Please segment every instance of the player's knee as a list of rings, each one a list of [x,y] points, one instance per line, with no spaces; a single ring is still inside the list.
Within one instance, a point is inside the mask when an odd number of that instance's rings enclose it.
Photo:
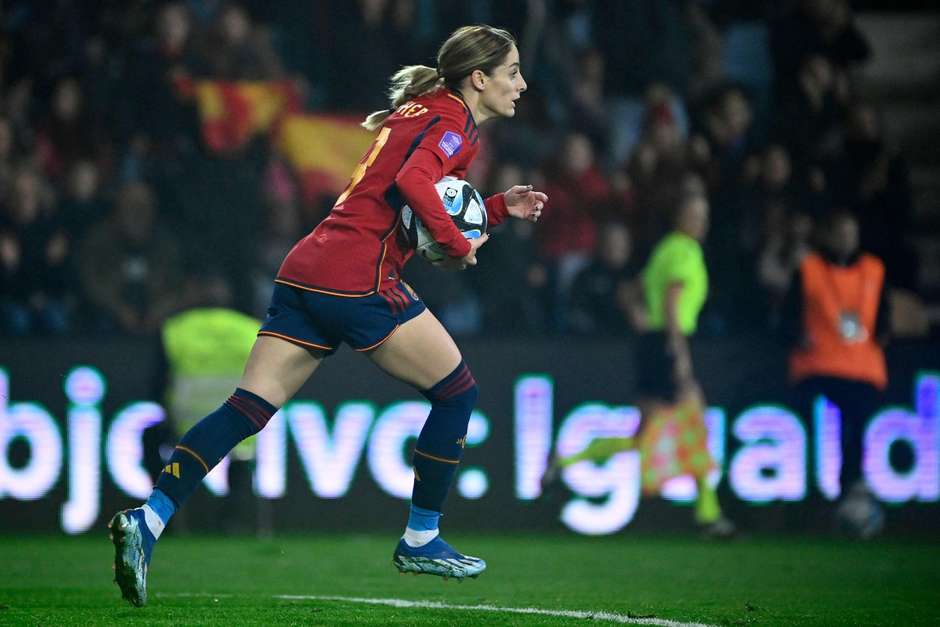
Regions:
[[[243,420],[243,427],[245,431],[245,437],[257,434],[265,427],[278,409],[260,396],[238,387],[233,394],[225,401],[225,405],[234,410]]]
[[[465,413],[468,421],[479,395],[478,385],[469,368],[465,363],[462,363],[449,375],[423,394],[431,401],[432,406],[438,406],[453,411]]]
[[[418,439],[417,447],[419,451],[448,459],[459,459],[472,413],[479,394],[478,386],[464,363],[432,389],[425,392],[425,396],[431,401],[432,407],[430,415]]]

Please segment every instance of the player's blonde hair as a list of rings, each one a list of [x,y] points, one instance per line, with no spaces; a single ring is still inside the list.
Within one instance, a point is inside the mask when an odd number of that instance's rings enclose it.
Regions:
[[[501,64],[516,42],[514,38],[508,31],[485,25],[463,26],[454,31],[441,46],[438,52],[436,69],[421,65],[405,66],[392,76],[389,90],[390,108],[372,112],[361,125],[371,131],[376,130],[395,109],[410,100],[444,87],[457,88],[463,79],[478,69],[488,74]]]

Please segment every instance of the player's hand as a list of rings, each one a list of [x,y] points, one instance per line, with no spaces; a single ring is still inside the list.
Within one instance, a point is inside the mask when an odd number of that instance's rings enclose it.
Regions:
[[[468,240],[471,248],[468,254],[463,257],[448,257],[436,264],[447,270],[464,270],[468,266],[477,265],[476,252],[489,238],[489,233],[485,233],[480,237]]]
[[[537,222],[548,199],[545,193],[534,190],[532,185],[515,185],[504,193],[504,197],[509,215],[521,219]]]

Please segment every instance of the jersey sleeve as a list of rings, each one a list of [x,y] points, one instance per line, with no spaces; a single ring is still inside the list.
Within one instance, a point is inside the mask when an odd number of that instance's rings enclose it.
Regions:
[[[433,125],[419,138],[420,142],[401,168],[395,179],[396,184],[408,204],[421,220],[437,243],[451,256],[462,257],[470,253],[470,245],[454,224],[446,212],[434,186],[442,177],[465,168],[468,161],[472,156],[472,147],[457,116],[448,113],[440,115],[440,120]]]
[[[488,227],[496,226],[503,222],[509,215],[505,200],[505,193],[497,193],[485,199],[485,204],[487,215],[487,221]]]

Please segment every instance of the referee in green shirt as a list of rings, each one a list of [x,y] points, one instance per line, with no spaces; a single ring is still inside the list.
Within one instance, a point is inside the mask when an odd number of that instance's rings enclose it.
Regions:
[[[700,195],[687,195],[681,199],[676,211],[673,230],[656,245],[642,274],[642,284],[645,318],[644,332],[639,336],[636,354],[636,365],[638,376],[638,405],[645,420],[662,408],[675,407],[694,395],[704,404],[694,373],[689,338],[696,330],[698,317],[708,294],[708,276],[701,244],[708,232],[708,200]],[[705,476],[696,476],[697,495],[695,509],[695,519],[707,536],[728,537],[736,531],[732,522],[722,516],[715,488]],[[706,432],[703,423],[696,428],[686,425],[689,432],[679,437],[702,437]],[[698,442],[700,449],[707,450],[707,442]]]
[[[631,307],[634,324],[643,331],[639,337],[636,352],[636,368],[638,375],[638,405],[641,412],[643,428],[658,417],[669,416],[674,420],[681,414],[686,414],[681,423],[683,446],[688,450],[701,450],[707,455],[706,431],[703,418],[704,400],[694,376],[688,338],[696,329],[698,316],[707,297],[708,277],[701,245],[708,228],[708,202],[702,195],[686,195],[679,201],[672,231],[657,244],[642,274],[642,305],[635,295]],[[558,479],[563,469],[582,461],[601,462],[622,451],[635,450],[643,436],[595,438],[581,452],[565,457],[553,457],[542,479],[543,492]],[[697,489],[695,520],[709,537],[728,537],[735,532],[734,525],[722,516],[715,489],[704,476],[695,476]],[[700,409],[688,414],[689,406]]]
[[[656,245],[642,274],[642,285],[646,317],[645,332],[640,337],[638,354],[639,392],[644,401],[676,402],[679,389],[694,380],[688,337],[695,332],[698,316],[708,293],[708,276],[701,246],[708,229],[708,202],[702,195],[690,195],[682,198],[676,212],[673,231],[668,234]]]

